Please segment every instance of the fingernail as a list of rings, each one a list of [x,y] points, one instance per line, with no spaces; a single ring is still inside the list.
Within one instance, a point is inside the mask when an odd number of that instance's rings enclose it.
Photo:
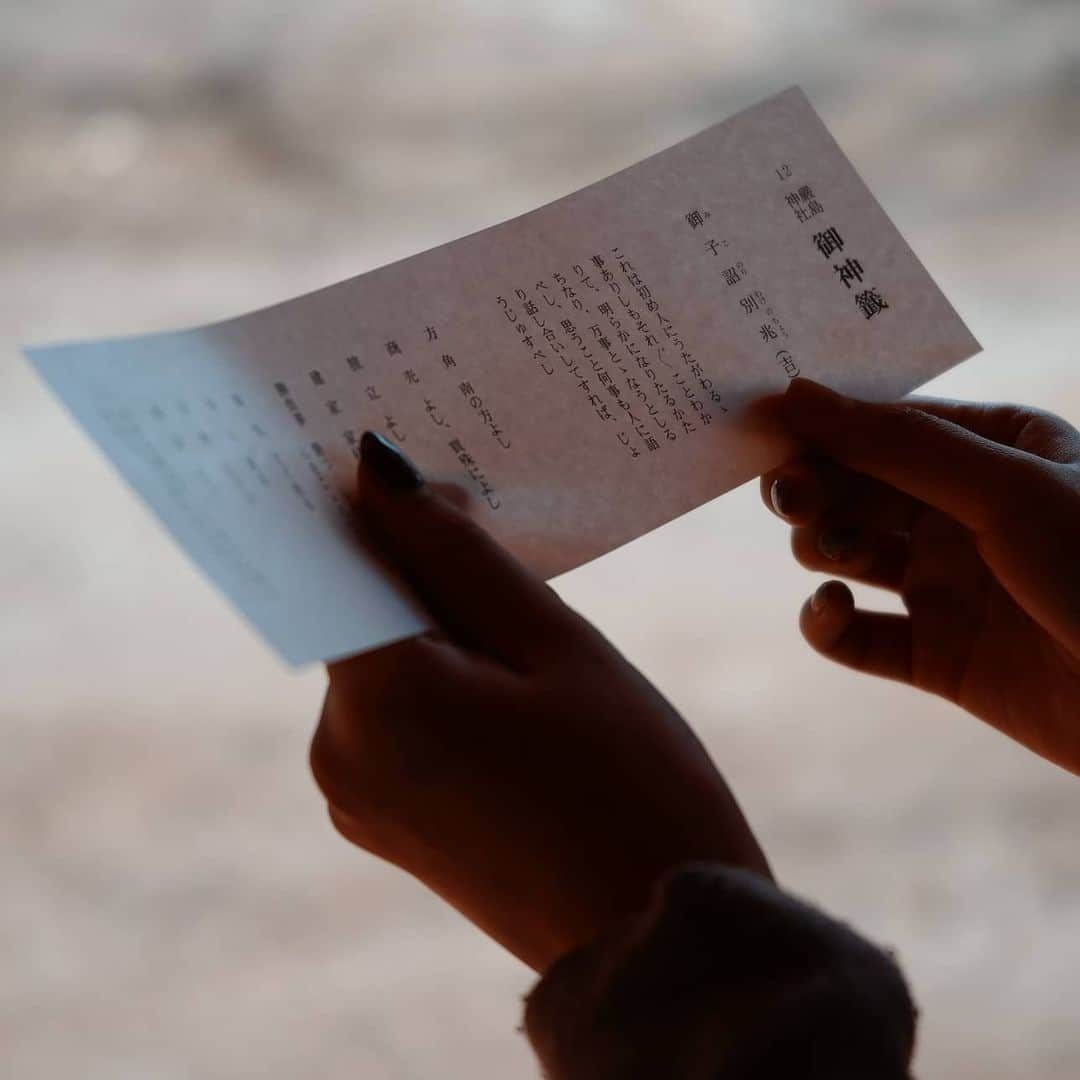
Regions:
[[[796,481],[789,477],[777,477],[770,487],[770,499],[773,507],[777,514],[783,517],[789,517],[797,511],[799,502],[799,486]]]
[[[823,530],[819,536],[817,545],[820,552],[827,558],[833,561],[842,561],[848,559],[853,554],[861,535],[861,530],[856,527],[834,527]]]
[[[822,614],[825,609],[825,603],[824,594],[827,583],[817,588],[810,598],[810,608],[813,614],[818,615]]]
[[[378,483],[384,490],[396,492],[414,491],[425,483],[422,475],[400,449],[378,433],[368,430],[363,433],[360,442],[361,462],[372,474]]]

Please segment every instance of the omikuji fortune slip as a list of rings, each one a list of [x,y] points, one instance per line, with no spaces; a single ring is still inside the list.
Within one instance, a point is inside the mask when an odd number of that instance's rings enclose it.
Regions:
[[[29,357],[59,397],[194,561],[287,661],[299,663],[357,653],[418,632],[431,624],[418,604],[357,541],[345,498],[361,433],[370,428],[398,443],[430,480],[458,484],[470,495],[470,511],[494,536],[545,577],[565,571],[655,528],[776,464],[777,449],[750,437],[737,421],[744,406],[801,373],[853,394],[894,399],[980,350],[978,344],[884,213],[798,88],[790,89],[598,183],[511,221],[296,299],[216,324],[175,333],[27,349]]]

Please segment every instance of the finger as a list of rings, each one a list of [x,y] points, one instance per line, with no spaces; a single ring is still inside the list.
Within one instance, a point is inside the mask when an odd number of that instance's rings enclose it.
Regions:
[[[495,673],[506,675],[505,670],[437,635],[424,634],[327,665],[330,684],[311,745],[310,764],[317,783],[329,800],[345,804],[358,792],[354,782],[357,763],[379,758],[386,748],[382,737],[388,734],[397,748],[409,745],[420,747],[418,761],[429,755],[428,740],[432,733],[460,721],[462,704],[467,701],[479,682],[488,684]],[[387,764],[376,761],[364,766],[368,775],[380,775]]]
[[[974,403],[911,395],[902,401],[930,414],[965,428],[987,439],[1063,464],[1080,462],[1080,432],[1061,417],[1049,412],[1021,405],[1001,403]]]
[[[383,839],[384,834],[393,831],[392,824],[388,829],[385,823],[373,816],[368,818],[358,817],[347,812],[329,800],[327,806],[328,817],[335,831],[349,843],[391,861],[395,861],[391,857],[394,847]]]
[[[370,431],[361,440],[362,458],[359,473],[361,515],[392,562],[404,574],[445,631],[456,640],[515,667],[532,663],[565,647],[566,637],[582,624],[543,581],[528,571],[472,520],[425,484],[417,471],[395,446]]]
[[[825,510],[827,503],[826,486],[822,462],[807,458],[800,458],[762,475],[760,482],[760,493],[763,502],[768,509],[788,523],[794,525],[801,525],[814,520]]]
[[[991,441],[956,424],[911,405],[870,403],[848,398],[800,377],[792,381],[780,407],[793,433],[806,440],[816,450],[857,471],[868,474],[952,516],[975,533],[984,533],[1009,505],[1026,498],[1035,478],[1047,467],[1036,458],[1014,448]]]
[[[794,527],[818,523],[827,516],[841,516],[864,527],[884,532],[908,533],[915,517],[926,505],[891,486],[824,459],[803,457],[762,476],[761,493],[767,507]]]
[[[829,581],[822,585],[804,605],[800,615],[800,628],[808,643],[816,650],[831,659],[861,672],[908,683],[913,682],[911,621],[907,616],[862,611],[855,608],[852,592],[840,581]]]
[[[375,650],[327,662],[326,667],[332,685],[352,694],[371,694],[390,683],[404,677],[421,679],[427,682],[449,679],[460,671],[468,659],[456,644],[438,632],[429,632],[383,646]]]
[[[893,533],[884,533],[854,525],[834,523],[793,529],[791,543],[794,556],[801,565],[810,570],[824,572],[895,592],[902,588],[909,560],[909,543],[907,537]]]
[[[441,636],[422,634],[375,650],[327,664],[330,686],[327,700],[347,703],[346,707],[325,709],[318,724],[323,736],[337,746],[356,748],[363,740],[363,731],[373,723],[389,722],[399,727],[420,722],[426,725],[437,716],[423,702],[439,702],[436,714],[440,716],[456,701],[464,696],[480,675],[474,668],[479,658]]]

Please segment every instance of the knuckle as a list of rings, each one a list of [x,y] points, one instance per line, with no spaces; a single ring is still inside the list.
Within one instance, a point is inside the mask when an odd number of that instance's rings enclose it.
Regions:
[[[1064,420],[1051,413],[1041,413],[1026,424],[1017,443],[1017,447],[1056,463],[1074,465],[1080,463],[1080,433]]]
[[[1032,425],[1041,430],[1057,430],[1066,425],[1065,421],[1057,415],[1046,409],[1032,406],[1016,406],[1017,416],[1024,426]]]
[[[328,806],[328,815],[334,829],[349,843],[380,856],[388,856],[388,851],[382,839],[382,830],[377,819],[371,814],[357,814],[353,809],[345,810],[331,802]]]
[[[900,402],[883,406],[881,416],[884,422],[903,429],[906,438],[910,437],[908,433],[910,428],[927,429],[941,429],[945,422],[938,417],[909,403]]]
[[[386,793],[380,780],[380,771],[366,768],[362,759],[340,752],[331,739],[315,734],[309,754],[310,767],[317,786],[328,805],[331,819],[339,832],[355,843],[362,843],[358,838],[366,829],[373,828],[385,812]],[[348,829],[342,827],[343,821],[348,823]]]
[[[339,789],[342,770],[340,756],[330,745],[331,740],[325,726],[320,724],[313,737],[308,751],[308,764],[316,785],[324,797],[332,801],[335,793]]]
[[[378,770],[372,768],[375,748],[374,740],[370,738],[366,716],[360,724],[349,714],[342,724],[342,710],[334,710],[330,700],[310,744],[308,756],[309,767],[318,789],[332,806],[340,808],[355,808],[363,806],[378,777]]]

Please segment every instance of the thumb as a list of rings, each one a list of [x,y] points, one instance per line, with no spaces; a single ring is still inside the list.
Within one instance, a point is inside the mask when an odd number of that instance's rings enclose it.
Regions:
[[[880,480],[940,510],[978,534],[987,533],[1015,501],[1028,500],[1032,482],[1051,466],[1037,457],[981,436],[956,423],[906,403],[873,403],[846,397],[807,379],[797,377],[774,406],[780,419],[792,433],[816,450],[851,469]]]

